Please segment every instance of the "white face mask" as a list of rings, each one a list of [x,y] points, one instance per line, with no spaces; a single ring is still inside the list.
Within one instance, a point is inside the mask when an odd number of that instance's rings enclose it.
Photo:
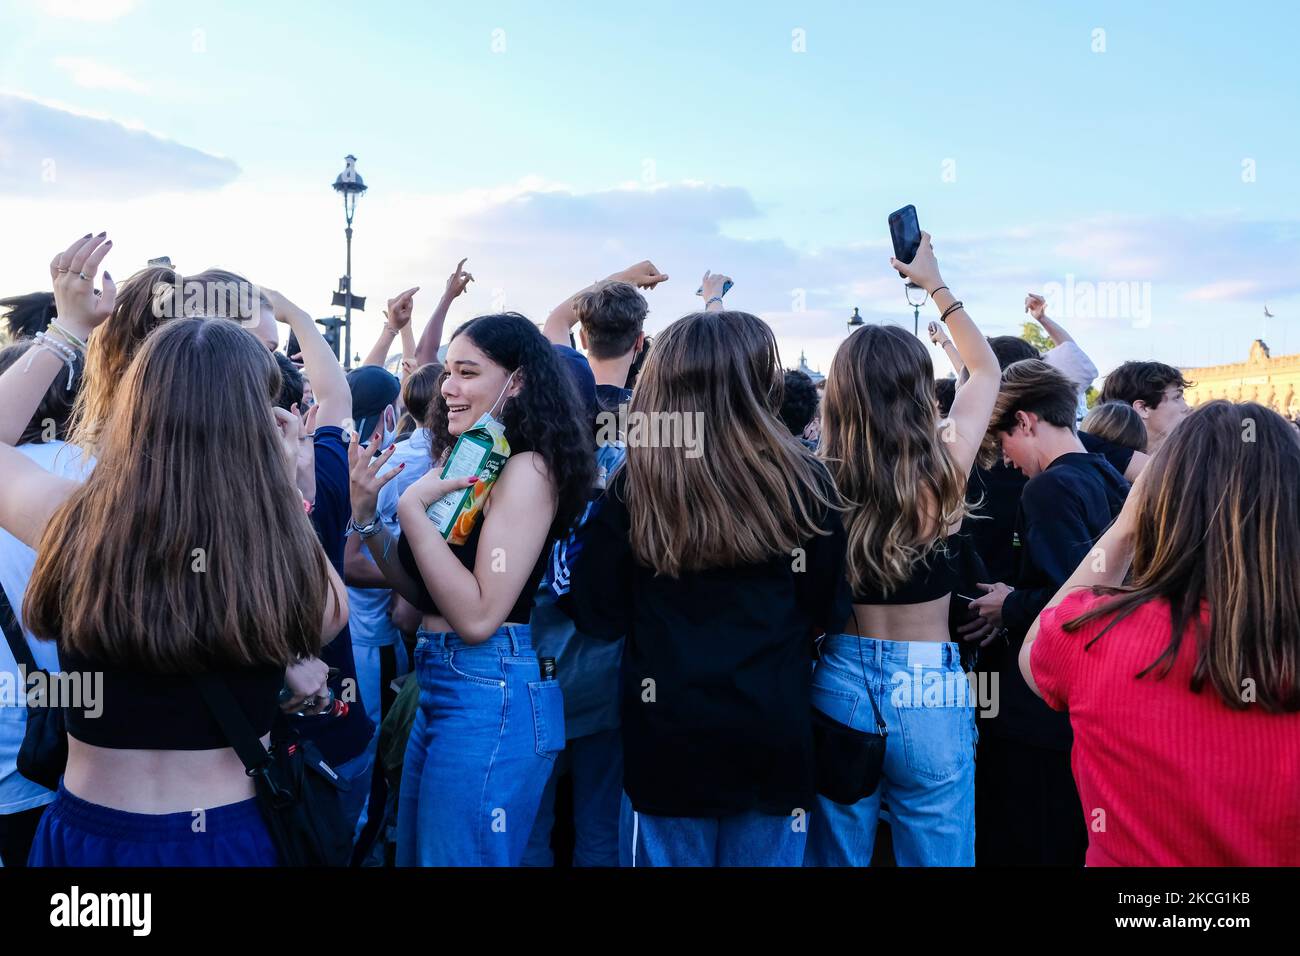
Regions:
[[[476,422],[474,427],[480,427],[485,425],[490,422],[496,422],[500,424],[496,416],[499,407],[504,405],[503,399],[518,369],[509,374],[505,383],[500,393],[490,409]]]

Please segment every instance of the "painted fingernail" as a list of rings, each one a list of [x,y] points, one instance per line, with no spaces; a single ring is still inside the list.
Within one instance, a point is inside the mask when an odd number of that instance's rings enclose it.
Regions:
[[[404,462],[399,464],[398,469],[399,470],[404,469],[406,463]]]
[[[104,231],[99,234],[96,238],[101,238],[105,236],[106,235],[106,231]]]
[[[107,270],[106,269],[103,273],[105,278],[111,281],[112,277],[111,276]]]
[[[92,234],[87,233],[83,238],[84,239],[88,239],[92,237]]]

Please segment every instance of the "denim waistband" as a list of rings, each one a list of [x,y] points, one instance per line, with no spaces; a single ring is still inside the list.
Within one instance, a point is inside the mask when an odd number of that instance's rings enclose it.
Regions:
[[[850,658],[860,654],[864,662],[870,662],[880,665],[887,663],[905,665],[910,668],[916,666],[960,666],[960,646],[953,642],[895,641],[864,637],[852,634],[843,633],[825,636],[822,652],[831,651]]]
[[[69,792],[60,781],[56,799],[46,812],[62,819],[78,829],[100,836],[122,838],[148,843],[161,843],[194,839],[196,814],[203,813],[203,833],[233,833],[246,828],[265,826],[256,798],[212,808],[163,814],[147,814],[110,808],[87,801]]]
[[[464,641],[459,635],[452,631],[427,631],[422,628],[417,631],[417,640],[427,641],[429,645],[446,650],[484,648],[494,648],[500,650],[508,650],[513,656],[533,650],[529,625],[505,624],[485,641],[473,644]]]

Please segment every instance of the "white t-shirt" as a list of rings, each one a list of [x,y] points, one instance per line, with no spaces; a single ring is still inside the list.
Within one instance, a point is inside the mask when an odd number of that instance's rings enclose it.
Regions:
[[[16,769],[16,757],[23,738],[26,719],[25,698],[17,664],[7,641],[0,641],[0,814],[10,814],[38,807],[53,799],[53,793],[19,775]],[[0,581],[18,619],[22,624],[22,606],[27,585],[35,564],[35,552],[0,527]],[[93,460],[83,459],[80,447],[59,441],[20,445],[16,449],[46,470],[62,477],[82,481],[93,467]],[[38,666],[53,672],[59,669],[57,649],[54,642],[36,640],[24,627],[24,636]]]
[[[1087,413],[1086,392],[1099,373],[1097,367],[1076,343],[1071,340],[1056,346],[1043,355],[1043,360],[1058,370],[1073,382],[1078,390],[1078,398],[1076,419],[1081,420]]]

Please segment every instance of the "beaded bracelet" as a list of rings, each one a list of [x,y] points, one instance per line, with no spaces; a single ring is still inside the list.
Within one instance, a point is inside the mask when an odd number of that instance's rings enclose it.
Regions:
[[[953,303],[941,313],[940,321],[945,322],[948,316],[954,312],[963,308],[963,303],[959,300]]]
[[[35,357],[35,353],[42,350],[51,352],[60,358],[68,368],[68,382],[65,390],[72,391],[75,374],[75,361],[77,354],[71,347],[60,342],[42,332],[38,332],[34,337],[37,343],[31,350],[24,372],[28,372]]]

